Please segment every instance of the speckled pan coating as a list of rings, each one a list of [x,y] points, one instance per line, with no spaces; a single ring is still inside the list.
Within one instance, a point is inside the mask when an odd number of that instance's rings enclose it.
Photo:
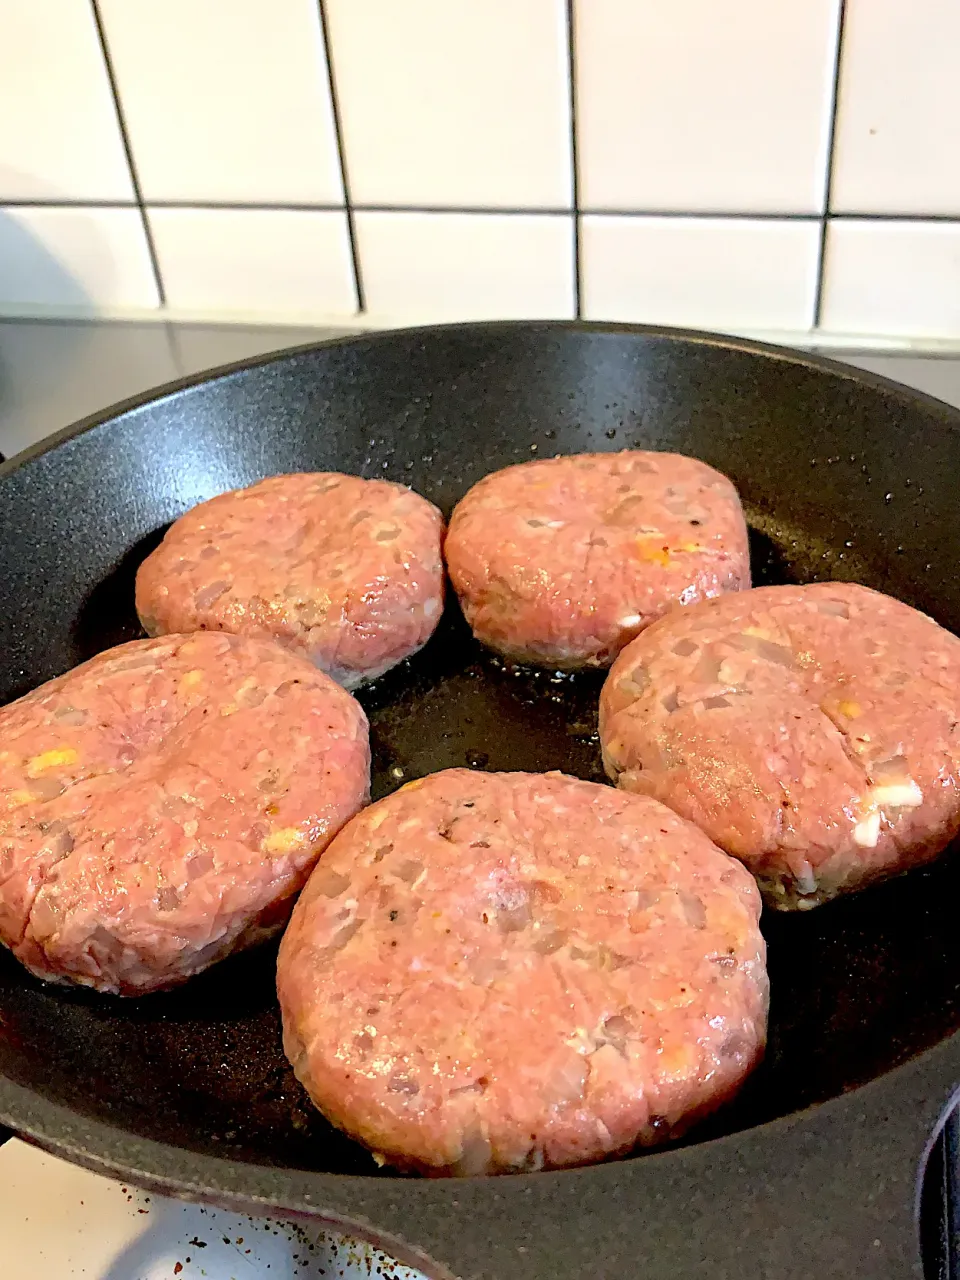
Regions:
[[[175,985],[228,954],[282,928],[295,896],[326,843],[368,798],[369,753],[366,717],[353,698],[324,675],[272,642],[203,633],[134,642],[106,652],[0,710],[0,939],[31,970],[43,979],[83,984],[105,992],[135,995]]]
[[[607,770],[622,788],[652,795],[698,825],[721,847],[746,862],[773,908],[805,908],[933,859],[960,828],[960,641],[929,618],[897,600],[855,584],[825,583],[762,588],[674,613],[643,634],[620,655],[603,688],[599,725]]]
[[[304,891],[282,942],[278,970],[285,1049],[308,1092],[328,1118],[399,1167],[440,1175],[554,1168],[596,1161],[672,1138],[734,1094],[763,1051],[768,1006],[764,943],[757,926],[761,899],[750,876],[693,827],[656,802],[558,774],[490,774],[454,769],[417,780],[355,818],[332,843]]]
[[[700,461],[675,454],[647,451],[626,451],[618,453],[586,454],[533,461],[492,473],[471,488],[453,512],[445,549],[450,575],[472,629],[480,641],[511,659],[564,668],[608,666],[625,644],[668,609],[750,585],[747,532],[738,496],[729,479]]]
[[[421,648],[435,628],[443,609],[442,515],[430,502],[400,484],[337,473],[323,472],[276,476],[197,505],[173,524],[159,547],[141,564],[136,583],[137,612],[150,635],[209,629],[277,640],[308,659],[349,689],[376,677]]]

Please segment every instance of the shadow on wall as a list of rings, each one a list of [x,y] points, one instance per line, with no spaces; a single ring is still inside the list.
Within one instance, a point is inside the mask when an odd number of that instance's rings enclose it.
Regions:
[[[89,317],[96,313],[97,305],[89,289],[92,280],[99,291],[112,280],[116,270],[110,251],[93,217],[82,209],[48,206],[0,207],[0,315],[17,316],[54,308],[59,312]],[[0,326],[0,423],[4,424],[2,448],[8,453],[28,442],[18,439],[16,425],[23,417],[28,404],[36,404],[39,388],[27,384],[23,375],[23,334],[14,332],[15,326]],[[51,354],[50,366],[44,373],[48,389],[38,397],[45,401],[69,368],[75,367],[81,358],[84,339],[81,326],[69,326]],[[0,191],[25,190],[23,175],[0,166]],[[58,199],[58,192],[42,192],[39,198]],[[50,430],[64,423],[53,420]],[[37,187],[32,179],[30,189]]]
[[[77,209],[31,207],[19,209],[0,209],[0,305],[6,312],[19,307],[54,307],[90,313],[96,308],[84,284],[71,269],[70,262],[82,262],[101,272],[110,267],[110,256],[92,221]],[[0,185],[4,177],[0,170]]]
[[[36,175],[0,164],[0,192],[25,194],[32,200],[50,203],[4,208],[0,196],[0,308],[8,311],[19,306],[63,308],[91,314],[97,307],[88,287],[92,280],[101,296],[114,280],[115,268],[109,248],[96,221],[98,211],[60,205],[65,193],[43,183]]]

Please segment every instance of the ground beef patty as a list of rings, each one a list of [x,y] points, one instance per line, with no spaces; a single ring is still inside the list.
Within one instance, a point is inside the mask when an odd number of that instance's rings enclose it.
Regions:
[[[690,825],[653,801],[561,775],[491,774],[453,769],[413,782],[352,821],[331,845],[303,893],[281,946],[278,975],[286,1052],[315,1103],[337,1125],[397,1166],[430,1174],[475,1174],[562,1167],[595,1161],[672,1138],[734,1094],[763,1051],[767,1004],[764,944],[757,926],[760,900],[750,876]]]
[[[44,979],[76,983],[131,996],[175,985],[228,954],[282,928],[295,895],[330,837],[368,798],[369,758],[366,718],[356,701],[327,677],[273,643],[224,635],[200,634],[135,642],[112,649],[0,710],[0,938],[29,969]]]
[[[605,683],[600,706],[600,729],[607,770],[621,787],[654,796],[702,828],[718,845],[747,863],[771,907],[806,908],[933,858],[960,829],[960,640],[905,604],[854,584],[767,587],[672,613],[623,651]]]
[[[729,480],[698,460],[667,453],[630,451],[611,454],[586,454],[525,463],[488,475],[470,490],[453,512],[446,547],[447,566],[467,619],[478,639],[511,659],[564,668],[609,665],[621,648],[668,608],[750,585],[747,534],[738,496]]]
[[[160,545],[142,564],[137,576],[136,605],[145,630],[152,635],[208,629],[274,639],[307,658],[349,689],[376,677],[419,649],[434,631],[443,607],[442,515],[430,502],[399,484],[333,473],[280,475],[200,504],[175,522]]]

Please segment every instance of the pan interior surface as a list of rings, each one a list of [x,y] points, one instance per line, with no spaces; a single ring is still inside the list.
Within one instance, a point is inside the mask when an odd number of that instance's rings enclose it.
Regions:
[[[279,471],[334,469],[406,482],[447,509],[484,473],[509,463],[560,453],[639,447],[671,449],[700,457],[732,476],[748,508],[756,584],[836,578],[857,580],[894,594],[960,631],[960,530],[953,489],[960,466],[960,433],[952,410],[853,375],[739,346],[675,335],[532,324],[393,333],[295,353],[180,390],[128,410],[8,470],[0,492],[0,698],[8,700],[111,644],[140,635],[132,606],[135,568],[168,522],[197,501]],[[0,953],[0,1072],[46,1098],[135,1134],[209,1154],[291,1168],[375,1175],[376,1165],[313,1110],[282,1054],[274,989],[275,948],[267,947],[223,963],[178,991],[131,1002],[45,986]],[[772,986],[769,1056],[737,1101],[690,1135],[691,1142],[765,1122],[864,1083],[960,1028],[960,938],[952,908],[960,889],[960,860],[949,853],[933,866],[807,914],[764,918]],[[452,603],[433,639],[418,656],[360,694],[371,718],[375,798],[429,771],[455,766],[494,770],[555,768],[602,782],[595,718],[601,674],[567,676],[510,667],[477,647]]]

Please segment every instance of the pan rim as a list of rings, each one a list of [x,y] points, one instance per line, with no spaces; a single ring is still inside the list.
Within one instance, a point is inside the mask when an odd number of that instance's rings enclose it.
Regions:
[[[201,385],[212,384],[246,371],[276,363],[314,351],[337,347],[375,347],[398,336],[423,337],[493,333],[578,332],[655,338],[741,352],[835,375],[845,380],[892,394],[904,401],[922,405],[944,416],[946,428],[960,432],[960,411],[945,401],[883,375],[844,363],[821,354],[711,331],[661,326],[585,320],[494,320],[470,321],[365,331],[297,344],[212,367],[156,386],[121,400],[54,431],[37,442],[0,463],[0,481],[71,440],[130,413]]]
[[[389,1186],[395,1194],[411,1193],[416,1199],[426,1187],[444,1188],[455,1199],[457,1187],[501,1188],[505,1185],[543,1186],[577,1177],[614,1176],[614,1172],[642,1164],[688,1161],[708,1150],[734,1150],[752,1136],[777,1144],[789,1132],[817,1118],[839,1121],[855,1101],[869,1110],[883,1092],[895,1093],[899,1082],[919,1070],[947,1080],[953,1071],[958,1083],[947,1086],[944,1105],[960,1093],[960,1034],[959,1030],[889,1070],[841,1094],[758,1124],[687,1145],[670,1146],[611,1160],[562,1169],[435,1179],[377,1174],[343,1174],[214,1156],[153,1138],[143,1137],[101,1119],[85,1117],[79,1112],[0,1075],[0,1122],[21,1138],[105,1176],[119,1177],[172,1194],[210,1200],[212,1193],[240,1207],[260,1201],[272,1211],[291,1215],[320,1209],[309,1193],[285,1200],[230,1187],[231,1179],[216,1178],[224,1169],[248,1171],[250,1181],[300,1180],[320,1188],[361,1189]],[[134,1144],[153,1160],[128,1164],[108,1154],[112,1135],[124,1144]],[[196,1180],[164,1168],[167,1161],[197,1165]],[[28,1110],[45,1113],[24,1124],[17,1120],[18,1101]],[[57,1126],[82,1130],[84,1139],[57,1136]]]

